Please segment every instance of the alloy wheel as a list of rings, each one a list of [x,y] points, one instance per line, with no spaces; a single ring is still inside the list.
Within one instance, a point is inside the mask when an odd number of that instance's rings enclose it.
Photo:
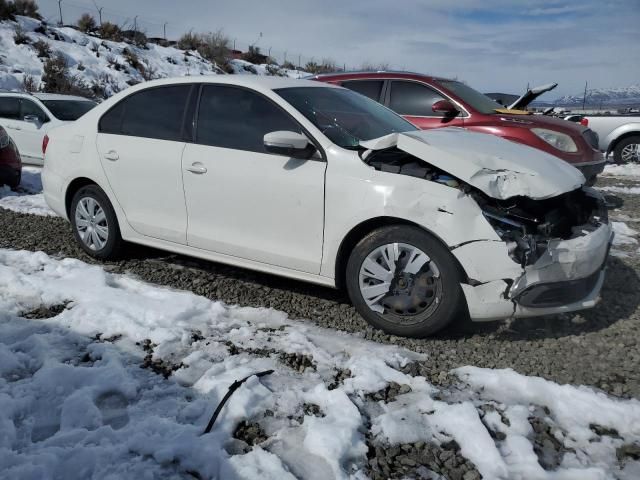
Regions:
[[[640,144],[631,143],[625,146],[624,147],[621,152],[621,158],[624,163],[628,163],[632,162],[637,163],[640,161]]]

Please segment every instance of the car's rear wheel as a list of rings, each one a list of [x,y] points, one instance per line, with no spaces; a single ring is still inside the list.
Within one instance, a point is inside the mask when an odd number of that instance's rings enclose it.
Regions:
[[[70,218],[76,240],[85,252],[98,259],[113,259],[118,257],[122,250],[124,243],[121,236],[115,212],[106,194],[97,185],[88,185],[79,189],[73,197],[70,210]]]
[[[622,139],[616,146],[614,150],[614,160],[616,164],[640,163],[640,136],[635,135]]]
[[[416,227],[400,225],[383,227],[372,232],[360,241],[351,253],[346,270],[346,284],[349,295],[358,312],[372,325],[394,335],[413,337],[424,337],[439,331],[455,319],[456,315],[465,304],[460,285],[461,275],[452,255],[437,239]]]

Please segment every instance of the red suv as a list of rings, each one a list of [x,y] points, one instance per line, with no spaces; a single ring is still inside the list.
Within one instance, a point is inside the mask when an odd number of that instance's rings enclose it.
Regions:
[[[5,130],[0,125],[0,186],[5,184],[14,189],[18,187],[21,181],[21,177],[22,165],[21,158],[14,143]]]
[[[563,159],[582,171],[589,184],[593,183],[604,167],[605,161],[603,154],[598,150],[598,136],[589,129],[568,121],[519,110],[508,110],[490,98],[459,81],[406,72],[347,72],[311,76],[310,79],[340,85],[372,98],[393,110],[420,128],[425,129],[453,126],[495,135],[534,147]]]

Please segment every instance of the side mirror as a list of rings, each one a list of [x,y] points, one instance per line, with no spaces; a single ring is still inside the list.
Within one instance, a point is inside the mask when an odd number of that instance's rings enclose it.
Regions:
[[[37,124],[41,124],[42,122],[40,118],[36,115],[26,115],[23,117],[23,121],[32,123]]]
[[[459,112],[458,108],[454,104],[448,100],[443,100],[436,101],[432,105],[432,111],[437,113],[441,113],[447,116],[456,116]]]
[[[305,135],[299,133],[288,131],[276,131],[265,134],[263,139],[265,150],[270,153],[300,159],[309,159],[316,150],[314,146]]]

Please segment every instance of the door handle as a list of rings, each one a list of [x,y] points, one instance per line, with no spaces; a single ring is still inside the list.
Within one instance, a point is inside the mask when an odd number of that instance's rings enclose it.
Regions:
[[[119,156],[115,150],[110,150],[104,154],[104,158],[111,161],[115,161],[119,159]]]
[[[186,168],[187,171],[197,174],[203,174],[207,172],[207,168],[202,165],[201,163],[197,162]]]

